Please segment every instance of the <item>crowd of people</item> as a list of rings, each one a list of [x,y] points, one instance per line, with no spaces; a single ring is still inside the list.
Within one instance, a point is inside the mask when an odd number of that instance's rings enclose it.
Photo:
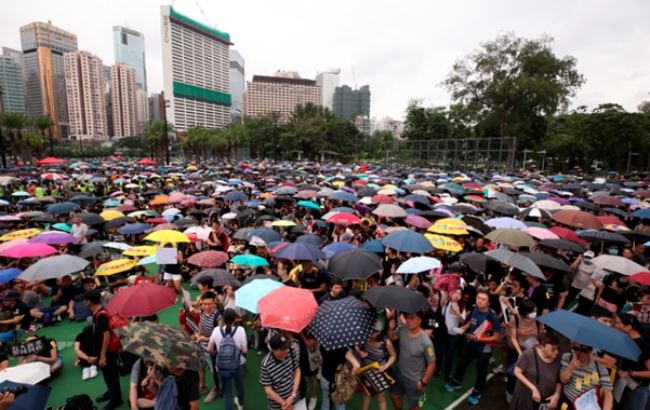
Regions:
[[[435,170],[295,163],[279,166],[258,162],[210,167],[180,165],[164,167],[105,161],[76,168],[14,169],[1,178],[0,206],[2,302],[0,340],[4,346],[32,340],[52,326],[74,321],[87,323],[75,340],[75,353],[82,381],[103,375],[107,391],[95,399],[108,410],[127,404],[131,409],[164,408],[162,403],[173,399],[181,409],[198,409],[201,400],[207,404],[221,399],[226,410],[246,407],[244,376],[250,354],[263,356],[258,374],[270,410],[346,408],[356,386],[351,380],[371,366],[391,383],[379,391],[363,390],[363,410],[369,409],[375,398],[379,408],[414,409],[458,389],[471,390],[467,401],[478,406],[491,370],[507,386],[503,406],[512,409],[566,409],[593,391],[603,409],[645,409],[650,393],[650,285],[646,245],[650,238],[649,181],[637,176],[542,175],[525,172],[506,174],[444,172]],[[168,287],[183,310],[180,327],[195,347],[196,365],[161,363],[155,356],[129,349],[111,304],[124,291],[150,282]],[[314,311],[286,308],[286,317],[310,315],[302,327],[269,325],[269,310],[243,299],[244,292],[266,278],[279,287],[308,291]],[[344,332],[365,334],[356,342],[330,349],[314,324],[315,318],[344,303],[358,303],[372,323]],[[559,327],[545,324],[543,318],[569,311],[611,330],[637,348],[633,356],[604,348],[596,336],[591,344]],[[19,357],[16,366],[32,362],[48,363],[53,378],[65,366],[55,340],[42,338],[42,351]],[[86,261],[78,267],[71,266],[38,275],[39,264],[65,255]],[[145,315],[125,315],[125,329],[161,325],[155,311]],[[119,379],[130,372],[129,394],[122,393]],[[163,249],[175,262],[155,263]],[[389,296],[397,286],[410,292],[404,296]],[[0,369],[11,367],[7,358],[0,351]],[[476,380],[466,381],[466,371],[474,367]],[[383,299],[374,299],[376,291],[388,290]],[[53,249],[28,248],[36,243]],[[146,338],[140,342],[160,346]]]

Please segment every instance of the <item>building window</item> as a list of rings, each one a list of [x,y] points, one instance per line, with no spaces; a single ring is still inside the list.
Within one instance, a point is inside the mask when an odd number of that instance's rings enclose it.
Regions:
[[[122,40],[122,44],[124,45],[128,45],[128,37],[126,33],[121,33]]]

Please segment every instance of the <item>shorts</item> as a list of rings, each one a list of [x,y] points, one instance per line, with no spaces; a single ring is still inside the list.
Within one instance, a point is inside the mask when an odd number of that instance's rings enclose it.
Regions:
[[[390,394],[401,397],[406,395],[407,405],[408,408],[419,406],[419,402],[426,392],[418,390],[418,381],[414,381],[407,378],[403,375],[397,367],[395,367],[395,372],[394,377],[395,383],[390,388]]]
[[[63,366],[64,363],[63,358],[59,353],[56,360],[52,365],[51,363],[50,367],[52,367],[58,364],[58,365]]]
[[[173,274],[165,272],[163,272],[163,279],[167,281],[169,280],[178,281],[182,281],[182,275],[180,274]]]

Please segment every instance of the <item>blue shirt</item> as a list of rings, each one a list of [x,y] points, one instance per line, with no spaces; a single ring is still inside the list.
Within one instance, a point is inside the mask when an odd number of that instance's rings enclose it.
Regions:
[[[488,337],[494,334],[488,332],[500,332],[500,324],[498,315],[492,310],[488,308],[487,312],[482,312],[475,306],[471,312],[470,318],[471,324],[468,333],[473,334],[479,337]],[[491,351],[491,347],[488,349],[485,342],[476,342],[472,340],[468,340],[468,346],[474,349],[486,352]],[[490,323],[489,319],[490,314],[492,317]],[[479,328],[483,327],[482,332]],[[482,325],[486,322],[484,326]]]
[[[333,297],[330,292],[325,293],[318,301],[319,306],[326,301],[330,301],[343,299],[347,297],[348,296],[344,293],[346,292],[341,291],[337,297]]]

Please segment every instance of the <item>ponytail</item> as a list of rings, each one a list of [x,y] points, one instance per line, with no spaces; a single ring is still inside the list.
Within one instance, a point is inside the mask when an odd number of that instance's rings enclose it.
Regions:
[[[225,332],[227,335],[231,334],[233,326],[233,324],[236,318],[236,313],[233,309],[229,308],[224,311],[223,318],[225,326]]]

